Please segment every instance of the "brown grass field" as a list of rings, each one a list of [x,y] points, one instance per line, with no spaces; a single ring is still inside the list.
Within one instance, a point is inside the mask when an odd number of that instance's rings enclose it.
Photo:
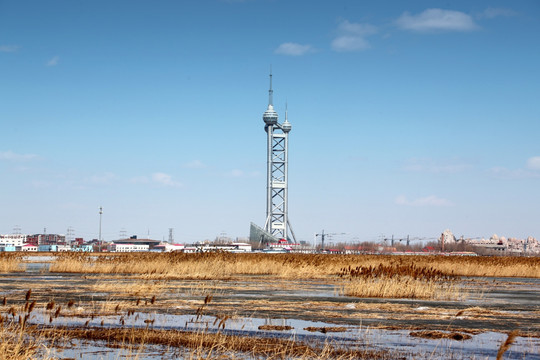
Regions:
[[[50,268],[51,272],[109,274],[140,274],[147,278],[164,279],[225,279],[240,275],[267,275],[287,279],[307,279],[335,277],[343,273],[344,269],[353,268],[376,268],[382,266],[398,273],[408,272],[436,272],[437,276],[498,277],[540,277],[540,258],[514,257],[416,256],[366,255],[287,254],[265,254],[257,253],[241,254],[219,253],[192,254],[176,253],[138,253],[116,254],[59,253]]]

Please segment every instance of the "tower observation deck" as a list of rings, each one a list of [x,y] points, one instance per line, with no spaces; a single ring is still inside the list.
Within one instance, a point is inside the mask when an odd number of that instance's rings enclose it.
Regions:
[[[285,120],[281,125],[278,121],[278,115],[273,106],[272,73],[270,76],[269,101],[267,109],[263,115],[263,120],[265,124],[265,130],[267,134],[267,190],[265,231],[278,239],[285,239],[289,241],[289,231],[295,241],[294,233],[291,228],[288,216],[288,137],[292,128],[291,124],[288,120],[288,110],[286,109],[285,116]]]

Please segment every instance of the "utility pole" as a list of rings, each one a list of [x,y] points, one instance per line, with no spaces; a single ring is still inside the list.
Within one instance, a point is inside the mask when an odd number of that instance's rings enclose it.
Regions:
[[[71,244],[74,240],[74,230],[71,226],[67,228],[66,237],[66,242],[67,244]]]
[[[102,217],[103,211],[101,206],[100,205],[99,212],[99,234],[98,239],[99,247],[99,251],[101,251],[102,241]]]

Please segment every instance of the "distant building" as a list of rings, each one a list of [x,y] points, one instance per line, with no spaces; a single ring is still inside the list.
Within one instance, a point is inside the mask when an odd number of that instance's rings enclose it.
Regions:
[[[126,239],[122,239],[114,240],[113,243],[116,244],[126,244],[143,245],[147,245],[149,250],[151,250],[156,246],[161,244],[161,241],[157,240],[147,239],[138,239],[136,235]]]
[[[237,243],[221,244],[206,244],[200,243],[193,245],[184,247],[183,252],[187,253],[202,252],[213,252],[222,251],[227,252],[238,253],[251,252],[252,250],[251,244],[247,243],[241,243],[235,242]]]
[[[33,235],[28,235],[27,238],[26,243],[32,244],[37,246],[42,245],[64,245],[66,244],[65,235],[53,234],[35,234]]]
[[[185,247],[184,245],[180,244],[176,244],[162,243],[164,244],[157,245],[153,247],[154,252],[155,251],[170,252],[179,251],[183,251]]]
[[[11,252],[20,251],[22,247],[23,246],[17,246],[0,244],[0,252]]]
[[[452,232],[448,229],[446,229],[441,235],[440,239],[441,243],[441,247],[444,252],[445,249],[445,245],[455,244],[456,243],[456,239]]]
[[[21,251],[37,252],[38,250],[38,246],[31,244],[27,244],[22,246]]]
[[[71,251],[71,247],[68,245],[39,245],[38,247],[38,251],[41,252],[64,252]]]
[[[252,251],[252,247],[251,244],[244,242],[236,242],[231,244],[235,248],[232,250],[236,250],[238,252],[250,252]]]
[[[19,234],[9,234],[5,235],[0,235],[0,244],[9,245],[11,245],[17,247],[22,247],[25,242],[26,244],[27,240],[27,235]]]
[[[71,247],[71,251],[78,252],[93,252],[94,250],[94,245],[90,243],[86,244],[74,245]]]
[[[112,252],[142,252],[149,251],[149,246],[148,244],[144,244],[122,243],[112,243],[107,246],[107,251]]]

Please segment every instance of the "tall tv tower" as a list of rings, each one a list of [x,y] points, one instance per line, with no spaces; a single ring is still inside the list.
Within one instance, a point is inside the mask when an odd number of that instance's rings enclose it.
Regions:
[[[295,238],[289,223],[288,214],[288,135],[292,127],[288,119],[287,109],[285,115],[285,120],[282,124],[278,123],[278,115],[273,106],[272,74],[270,72],[269,102],[267,110],[263,113],[263,119],[265,123],[265,130],[267,134],[267,199],[266,218],[264,230],[277,238],[289,240],[288,234],[290,229],[293,239]]]

